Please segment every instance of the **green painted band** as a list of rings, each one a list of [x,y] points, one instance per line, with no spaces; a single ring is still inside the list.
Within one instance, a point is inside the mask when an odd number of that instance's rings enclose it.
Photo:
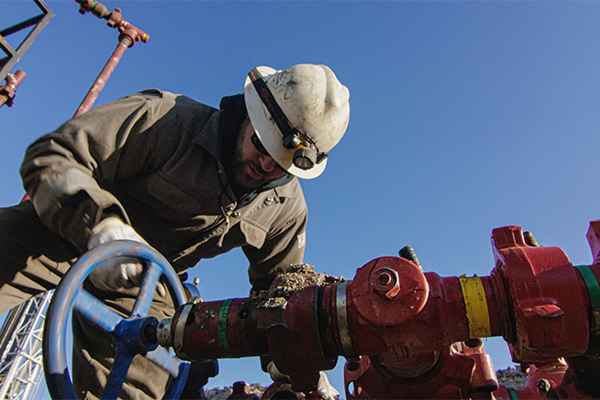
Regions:
[[[229,346],[227,338],[227,318],[230,307],[233,301],[233,298],[228,300],[224,301],[219,312],[218,319],[218,335],[219,345],[223,351],[223,355],[228,358],[232,357]]]
[[[509,392],[512,400],[518,400],[519,398],[515,390],[513,389],[509,389]]]
[[[592,305],[594,311],[600,311],[600,286],[597,279],[591,269],[587,266],[576,266],[577,269],[581,275],[583,279],[586,284]],[[596,329],[600,329],[600,319],[596,317]]]

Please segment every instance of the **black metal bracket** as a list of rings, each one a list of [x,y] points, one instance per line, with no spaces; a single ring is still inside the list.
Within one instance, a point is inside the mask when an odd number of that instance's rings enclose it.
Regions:
[[[7,56],[0,59],[0,81],[4,80],[14,66],[19,60],[35,39],[48,23],[51,18],[54,17],[54,13],[50,10],[43,0],[33,0],[43,13],[18,24],[0,31],[0,47]],[[36,25],[27,36],[15,50],[4,38],[14,33],[30,27]]]

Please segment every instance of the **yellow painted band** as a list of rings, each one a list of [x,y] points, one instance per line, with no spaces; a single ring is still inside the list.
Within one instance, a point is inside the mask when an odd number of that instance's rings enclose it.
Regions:
[[[468,278],[464,275],[458,278],[461,285],[465,304],[466,314],[468,321],[470,337],[474,338],[491,337],[491,332],[489,313],[484,288],[480,278],[476,276]]]

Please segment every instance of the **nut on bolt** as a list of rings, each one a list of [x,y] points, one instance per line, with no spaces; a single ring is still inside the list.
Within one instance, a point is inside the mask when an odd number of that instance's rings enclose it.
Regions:
[[[375,271],[371,276],[371,285],[374,291],[380,293],[389,299],[394,298],[400,291],[400,281],[398,273],[394,270],[389,268],[382,268]]]
[[[536,382],[536,386],[540,391],[544,392],[548,392],[551,388],[551,383],[546,379],[538,379]]]

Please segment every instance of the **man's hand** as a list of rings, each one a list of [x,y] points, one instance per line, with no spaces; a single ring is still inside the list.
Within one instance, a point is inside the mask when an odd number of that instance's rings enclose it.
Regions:
[[[321,370],[319,380],[317,384],[317,392],[321,399],[326,400],[337,400],[339,397],[339,393],[330,383],[326,374]],[[273,381],[281,380],[285,380],[289,381],[289,377],[281,373],[277,368],[274,362],[270,361],[267,367],[269,373]]]
[[[99,289],[105,291],[110,291],[117,290],[121,288],[131,288],[141,286],[143,278],[143,267],[136,258],[130,257],[114,257],[104,261],[92,270],[89,276],[90,281]]]
[[[124,223],[119,217],[109,217],[104,219],[97,225],[93,228],[92,233],[87,245],[88,249],[89,250],[99,245],[110,241],[119,240],[130,240],[148,244],[130,225]]]
[[[100,264],[90,273],[89,278],[92,283],[99,289],[106,291],[117,290],[121,288],[131,288],[141,286],[143,279],[143,267],[138,259],[131,257],[115,257],[105,261]],[[145,240],[129,225],[122,222],[120,218],[116,217],[108,217],[100,222],[92,231],[92,235],[88,242],[88,249],[91,249],[99,245],[110,241],[119,240],[129,240],[147,244]],[[166,293],[165,287],[158,281],[156,291],[160,296],[165,297]]]
[[[325,372],[321,371],[319,380],[317,386],[318,386],[317,391],[320,397],[325,400],[334,400],[339,398],[339,392],[331,385]]]
[[[289,376],[282,374],[277,368],[274,362],[270,361],[268,364],[267,369],[270,376],[273,381],[284,380],[290,381],[289,380]]]

